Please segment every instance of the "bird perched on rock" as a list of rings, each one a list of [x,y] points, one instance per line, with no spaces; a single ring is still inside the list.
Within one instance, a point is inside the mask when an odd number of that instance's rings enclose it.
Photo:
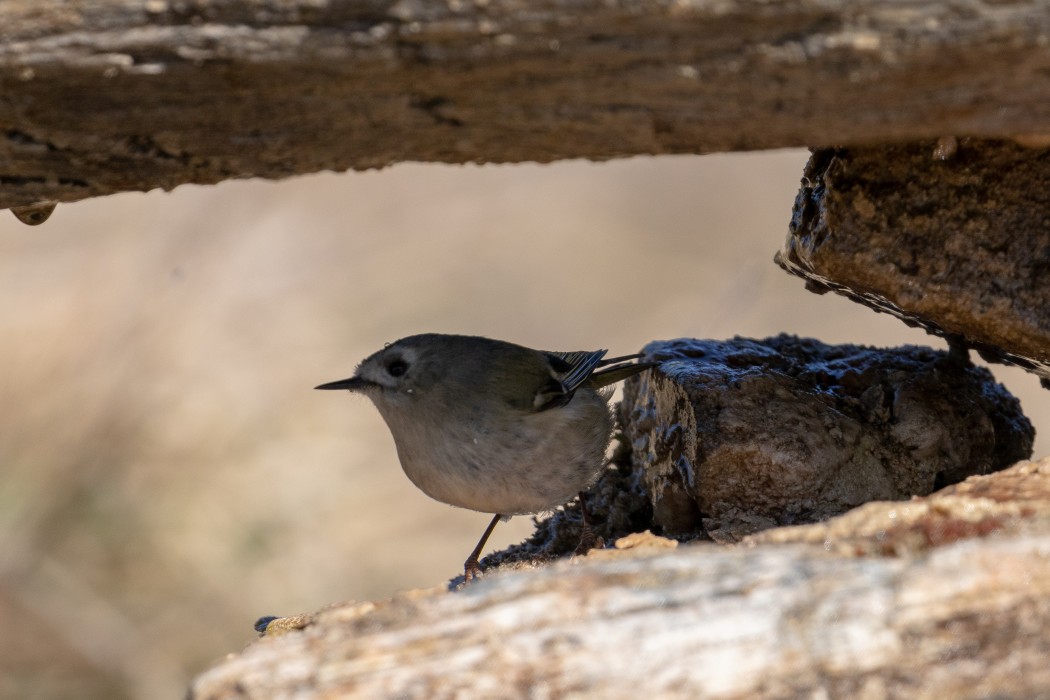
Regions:
[[[387,346],[362,361],[351,378],[319,385],[316,389],[343,389],[363,394],[372,400],[391,431],[404,472],[417,487],[436,500],[463,508],[495,514],[464,567],[466,581],[480,574],[479,556],[498,520],[514,515],[541,512],[566,503],[593,483],[603,467],[613,425],[608,386],[650,368],[653,363],[633,362],[639,355],[603,359],[608,351],[562,352],[540,351],[502,341],[472,336],[425,334],[407,337]]]

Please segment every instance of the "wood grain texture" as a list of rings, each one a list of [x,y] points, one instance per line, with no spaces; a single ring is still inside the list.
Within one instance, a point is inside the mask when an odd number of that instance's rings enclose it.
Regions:
[[[813,1],[563,0],[480,2],[421,0],[220,0],[94,0],[76,3],[6,0],[0,33],[0,207],[247,177],[277,178],[321,170],[368,169],[402,161],[511,162],[881,142],[956,134],[1007,136],[1043,131],[1049,121],[1050,13],[1046,2]]]
[[[768,531],[746,546],[691,545],[672,550],[634,542],[616,557],[609,552],[534,570],[503,572],[453,594],[440,589],[408,593],[386,601],[343,605],[272,628],[271,635],[198,677],[188,696],[194,700],[261,698],[379,698],[636,697],[744,699],[812,697],[891,698],[1030,698],[1050,695],[1047,630],[1050,620],[1050,460],[967,480],[927,499],[870,505],[827,523]]]

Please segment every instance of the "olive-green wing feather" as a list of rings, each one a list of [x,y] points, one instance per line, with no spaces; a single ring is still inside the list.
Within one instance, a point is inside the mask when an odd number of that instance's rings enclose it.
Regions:
[[[599,350],[590,352],[547,353],[562,360],[565,364],[556,367],[552,361],[552,368],[554,372],[554,377],[565,387],[565,391],[571,393],[584,383],[601,364],[607,350]]]
[[[643,356],[638,354],[605,359],[606,349],[590,352],[583,351],[573,352],[544,352],[551,364],[551,379],[540,388],[535,397],[533,406],[538,412],[566,405],[572,398],[576,390],[583,386],[593,389],[600,389],[640,373],[656,365],[651,362],[629,362]]]

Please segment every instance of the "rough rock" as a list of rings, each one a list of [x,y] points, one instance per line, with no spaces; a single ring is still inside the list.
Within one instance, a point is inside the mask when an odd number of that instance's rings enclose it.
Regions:
[[[71,201],[116,192],[249,177],[277,178],[321,170],[368,169],[401,161],[512,162],[884,142],[963,134],[1003,137],[1046,132],[1050,117],[1049,53],[1050,15],[1039,2],[823,0],[816,2],[733,0],[718,2],[547,0],[528,2],[249,0],[94,0],[87,2],[4,0],[0,40],[0,207]]]
[[[886,311],[955,343],[975,347],[987,360],[1016,363],[1050,380],[1050,150],[1027,148],[1014,143],[968,139],[943,139],[937,143],[816,150],[806,168],[803,184],[796,200],[790,233],[776,261],[789,271],[805,278],[811,291],[836,291],[878,311]]]
[[[926,493],[969,476],[998,470],[1030,455],[1034,432],[1017,402],[987,371],[950,354],[915,345],[888,350],[849,345],[829,346],[812,340],[783,335],[760,341],[739,338],[724,342],[685,340],[652,343],[643,350],[647,357],[661,362],[660,367],[626,386],[621,409],[635,467],[642,470],[653,508],[653,524],[670,534],[692,533],[701,525],[716,539],[736,540],[744,533],[773,526],[823,520],[868,501],[901,499]]]
[[[361,698],[635,697],[738,699],[801,697],[916,698],[1037,698],[1050,696],[1050,638],[1050,459],[968,481],[930,498],[901,503],[880,504],[885,531],[858,523],[853,513],[819,525],[775,530],[748,540],[748,546],[721,547],[708,543],[670,549],[647,547],[626,549],[617,556],[584,557],[536,570],[493,574],[457,593],[433,588],[375,602],[345,604],[274,625],[264,638],[197,677],[189,693],[190,700]],[[926,537],[932,513],[948,536]],[[987,516],[997,518],[998,527],[970,527]],[[886,550],[885,539],[899,538],[899,545]]]

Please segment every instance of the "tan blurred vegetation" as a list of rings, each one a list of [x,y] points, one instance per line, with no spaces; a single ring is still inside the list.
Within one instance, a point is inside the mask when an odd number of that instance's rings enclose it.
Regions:
[[[313,392],[312,385],[349,375],[357,361],[389,340],[420,331],[471,332],[553,349],[606,348],[627,354],[654,338],[760,336],[786,331],[837,342],[942,344],[937,340],[838,297],[811,295],[770,261],[784,236],[806,153],[780,153],[492,167],[400,166],[378,173],[310,176],[279,183],[245,182],[101,199],[59,207],[49,223],[28,229],[7,213],[0,217],[0,280],[2,421],[0,507],[0,698],[159,698],[180,696],[190,674],[250,640],[255,617],[317,609],[328,602],[384,596],[395,590],[436,584],[456,574],[488,517],[433,503],[403,477],[387,432],[370,404],[347,395]],[[996,367],[1039,427],[1050,406],[1034,377]],[[527,518],[499,527],[490,546],[503,547],[530,530]]]

